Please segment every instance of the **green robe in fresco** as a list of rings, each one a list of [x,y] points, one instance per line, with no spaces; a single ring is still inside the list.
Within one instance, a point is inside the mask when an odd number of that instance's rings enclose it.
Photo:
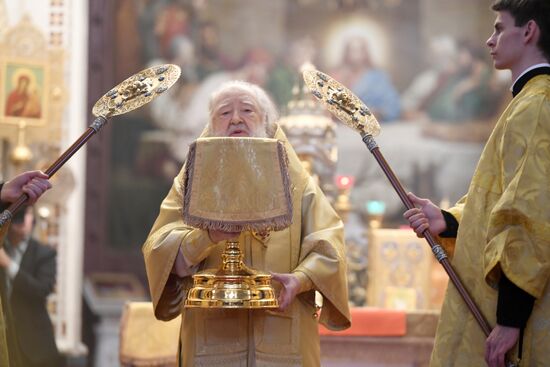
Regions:
[[[515,284],[537,299],[525,330],[522,366],[550,366],[550,290],[546,287],[550,273],[550,75],[540,75],[531,79],[511,102],[499,120],[482,154],[467,195],[450,211],[460,223],[452,263],[472,297],[492,326],[496,325],[497,288],[502,271]],[[485,336],[453,285],[449,285],[443,306],[430,366],[484,366]],[[518,354],[515,346],[513,355]]]

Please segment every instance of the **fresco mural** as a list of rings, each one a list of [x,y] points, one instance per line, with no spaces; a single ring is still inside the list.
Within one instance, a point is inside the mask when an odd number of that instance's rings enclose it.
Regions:
[[[311,63],[347,85],[374,110],[383,126],[381,142],[387,146],[385,151],[407,188],[438,200],[456,201],[466,189],[494,114],[500,105],[503,76],[494,74],[483,49],[486,34],[475,34],[476,27],[463,27],[450,33],[438,31],[425,0],[391,1],[327,1],[313,0],[262,2],[250,0],[226,0],[213,2],[201,0],[118,0],[115,30],[115,68],[117,80],[121,80],[143,68],[160,63],[175,63],[182,68],[182,77],[174,89],[145,108],[122,117],[114,124],[111,143],[109,245],[116,248],[139,249],[158,212],[158,207],[185,159],[189,143],[198,137],[206,123],[208,96],[222,81],[240,79],[255,83],[265,88],[279,107],[282,117],[288,110],[287,106],[300,79],[300,68],[305,63]],[[375,200],[384,202],[390,221],[400,216],[400,204],[357,136],[338,124],[338,174],[353,176],[355,184],[351,194],[354,210],[364,211],[368,202]],[[472,14],[486,7],[484,2],[468,0]],[[447,162],[457,160],[464,169],[451,172]],[[491,19],[492,14],[486,9],[486,18]],[[479,14],[476,22],[485,23]]]

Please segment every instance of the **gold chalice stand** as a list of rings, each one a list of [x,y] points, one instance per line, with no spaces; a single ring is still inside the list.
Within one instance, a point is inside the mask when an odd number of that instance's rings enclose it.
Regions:
[[[238,241],[227,240],[222,257],[222,266],[218,269],[211,269],[200,272],[193,276],[194,285],[189,291],[184,307],[217,308],[245,308],[249,309],[278,308],[278,302],[271,281],[271,275],[257,271],[246,266],[243,261],[243,255]]]
[[[257,236],[267,235],[270,231],[280,230],[289,226],[291,222],[292,210],[286,152],[282,143],[274,139],[252,138],[201,138],[191,145],[186,164],[186,172],[184,184],[184,204],[183,215],[185,223],[197,228],[230,232],[251,231]],[[248,267],[244,262],[244,256],[238,240],[227,240],[222,255],[220,268],[201,271],[193,276],[193,286],[188,292],[184,307],[262,309],[279,307],[271,281],[271,275]]]

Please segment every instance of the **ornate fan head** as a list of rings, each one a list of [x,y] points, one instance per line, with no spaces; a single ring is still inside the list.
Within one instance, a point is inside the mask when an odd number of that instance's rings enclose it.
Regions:
[[[362,135],[370,135],[375,136],[379,134],[380,130],[380,125],[375,117],[364,103],[348,89],[340,83],[328,75],[316,70],[305,70],[303,74],[304,81],[314,96],[322,102],[329,111],[341,121],[358,132]]]
[[[165,64],[152,67],[141,71],[128,78],[113,88],[97,101],[93,108],[92,113],[97,117],[101,116],[107,118],[125,113],[140,107],[158,96],[167,90],[177,81],[180,76],[181,71],[178,66],[171,64]]]

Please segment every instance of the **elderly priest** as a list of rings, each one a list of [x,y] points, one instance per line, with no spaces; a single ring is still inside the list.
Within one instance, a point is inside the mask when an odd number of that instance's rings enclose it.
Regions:
[[[210,98],[210,120],[201,137],[222,137],[236,139],[263,138],[280,142],[286,152],[284,160],[288,168],[288,199],[291,203],[289,214],[289,226],[279,231],[236,230],[232,225],[215,229],[202,229],[190,225],[183,215],[189,202],[186,194],[186,166],[181,170],[161,206],[159,215],[143,247],[147,274],[156,317],[162,320],[169,320],[182,315],[179,357],[182,366],[320,366],[318,321],[334,331],[350,327],[350,314],[348,304],[343,224],[318,186],[303,167],[280,127],[275,123],[277,115],[274,105],[263,90],[249,83],[234,81],[223,84]],[[219,267],[225,242],[237,238],[240,245],[246,266],[272,274],[278,290],[279,309],[215,308],[189,308],[183,307],[197,270]],[[234,198],[246,204],[262,202],[256,195],[262,192],[255,177],[245,174],[253,164],[261,164],[253,149],[236,164],[220,150],[215,156],[219,164],[231,165],[236,180],[245,186],[248,197]],[[209,187],[213,195],[195,201],[212,201],[223,184],[219,182],[219,187]],[[315,301],[315,290],[323,296],[323,305],[319,315]],[[185,166],[190,165],[189,156]]]

